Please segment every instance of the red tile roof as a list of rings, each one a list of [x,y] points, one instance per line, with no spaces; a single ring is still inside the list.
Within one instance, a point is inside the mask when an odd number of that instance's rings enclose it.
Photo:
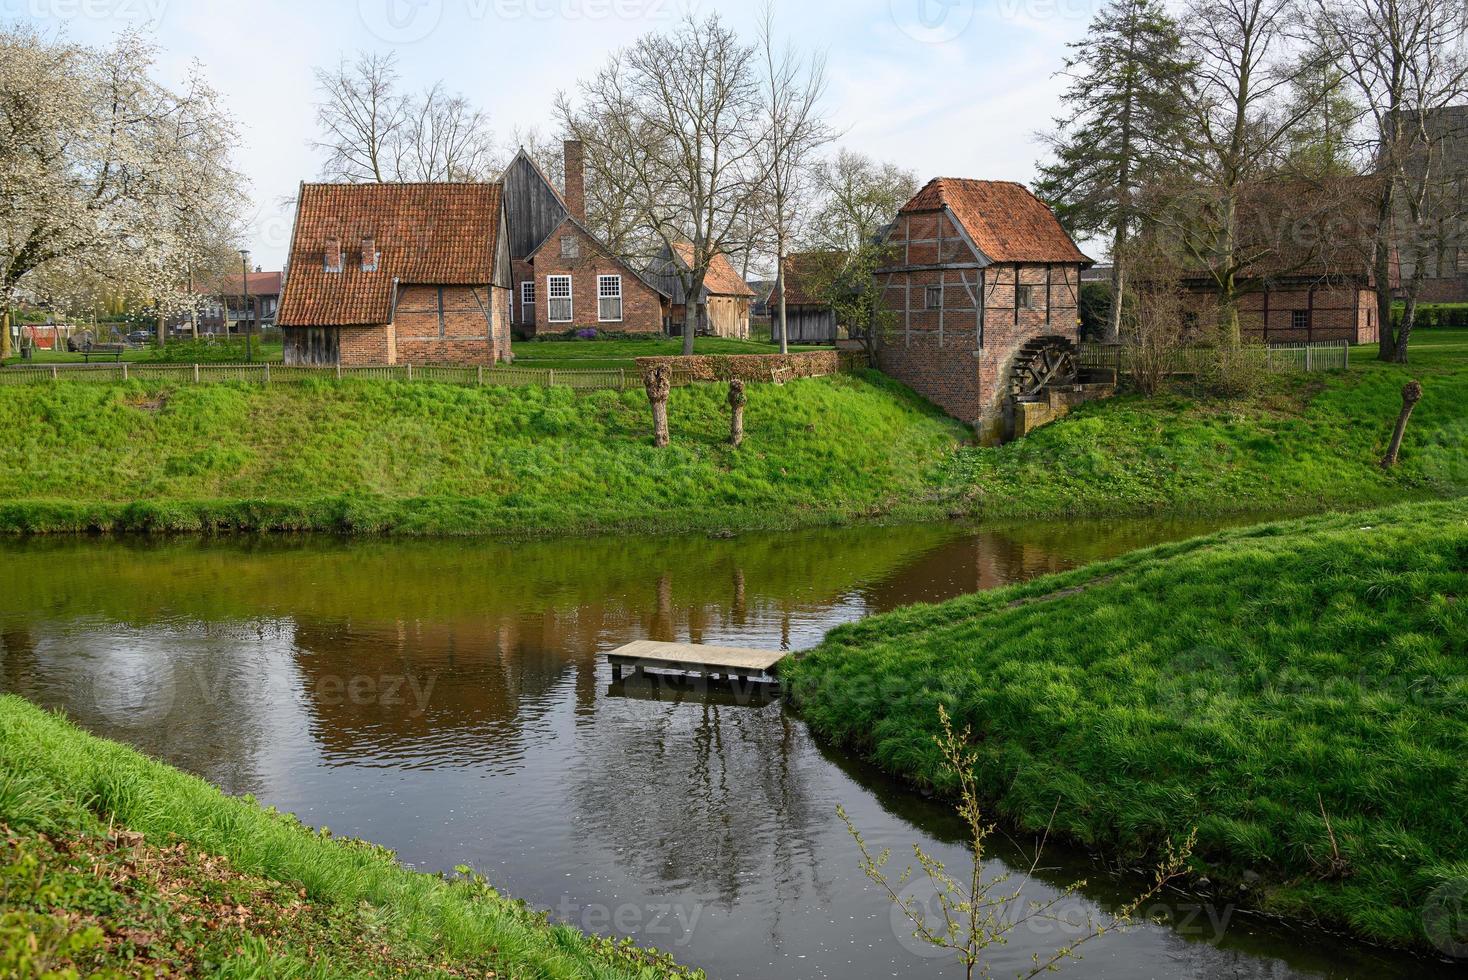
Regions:
[[[845,258],[843,253],[836,251],[812,251],[786,255],[783,265],[787,305],[805,305],[828,306],[830,301],[819,294],[818,280],[830,278],[842,268]],[[771,288],[767,301],[773,308],[779,301],[778,282]]]
[[[993,262],[1050,262],[1091,264],[1092,260],[1081,252],[1048,207],[1023,186],[1015,182],[946,178],[936,178],[923,187],[903,208],[903,212],[933,211],[948,206],[979,250]]]
[[[713,257],[705,277],[704,285],[709,295],[725,295],[754,297],[755,293],[734,268],[726,255],[719,253]],[[678,257],[685,267],[692,264],[693,249],[690,243],[682,242],[674,245]]]
[[[419,184],[302,184],[287,276],[277,320],[283,326],[347,325],[387,323],[391,316],[393,278],[405,284],[481,285],[493,282],[497,239],[500,232],[501,188],[496,183],[427,183]],[[362,272],[362,239],[371,236],[381,257],[376,272]],[[337,238],[342,252],[342,272],[325,271],[326,242]]]
[[[282,272],[274,272],[249,272],[248,278],[250,296],[280,295],[282,283]],[[205,291],[211,295],[232,297],[241,295],[241,277],[237,275],[223,277],[219,280],[205,287]]]

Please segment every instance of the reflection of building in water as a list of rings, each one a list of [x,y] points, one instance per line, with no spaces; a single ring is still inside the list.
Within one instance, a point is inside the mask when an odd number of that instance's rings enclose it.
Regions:
[[[919,556],[889,577],[866,589],[871,612],[887,611],[917,602],[936,602],[978,591],[997,588],[1020,581],[1073,568],[1076,562],[1051,544],[1017,540],[1001,532],[981,532],[951,541]]]

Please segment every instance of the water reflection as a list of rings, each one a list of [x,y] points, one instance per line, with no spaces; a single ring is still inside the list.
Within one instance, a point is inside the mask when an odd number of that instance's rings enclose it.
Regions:
[[[471,863],[514,894],[580,926],[655,942],[720,977],[949,976],[951,965],[914,956],[899,940],[886,905],[867,888],[833,807],[844,802],[873,845],[905,849],[916,839],[953,862],[963,854],[951,813],[815,742],[779,701],[689,685],[613,683],[601,655],[639,637],[803,649],[836,624],[913,602],[942,600],[1208,529],[1198,523],[1070,523],[974,532],[951,526],[832,530],[734,539],[607,539],[548,542],[351,542],[332,540],[35,541],[0,544],[0,687],[65,710],[85,726],[332,829],[382,842],[425,869]],[[1171,976],[1422,975],[1429,966],[1234,919],[1220,941],[1175,915],[1173,927],[1149,927],[1096,943],[1080,972],[1091,977]],[[1087,902],[1114,906],[1139,886],[1098,875],[1084,858],[1052,852],[1035,894],[1088,876]],[[1022,967],[1055,938],[1026,936],[999,954],[999,972]],[[1003,856],[1021,863],[1033,841],[1017,840]]]

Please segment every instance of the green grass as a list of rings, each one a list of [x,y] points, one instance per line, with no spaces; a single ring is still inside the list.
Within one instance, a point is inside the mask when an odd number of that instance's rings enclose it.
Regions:
[[[951,511],[994,517],[1043,517],[1140,513],[1313,508],[1384,503],[1411,497],[1453,496],[1468,491],[1468,331],[1437,331],[1416,336],[1410,366],[1388,365],[1374,359],[1374,350],[1356,348],[1348,372],[1271,376],[1262,396],[1237,403],[1197,396],[1185,384],[1152,400],[1132,395],[1084,405],[1072,415],[1000,449],[966,448],[955,455],[942,478],[940,492]],[[1400,389],[1409,378],[1421,379],[1426,394],[1413,415],[1399,468],[1389,473],[1378,468],[1401,404]]]
[[[224,794],[203,781],[122,746],[94,737],[17,697],[0,696],[0,975],[62,976],[44,971],[71,968],[86,976],[152,975],[144,967],[163,968],[163,974],[256,977],[456,976],[647,978],[687,975],[661,957],[636,947],[583,935],[499,894],[481,878],[469,872],[452,879],[410,871],[381,848],[312,831],[292,818]]]
[[[650,411],[641,391],[576,393],[564,388],[468,388],[442,384],[326,379],[302,386],[192,385],[152,381],[0,385],[0,531],[277,529],[440,534],[739,529],[958,516],[994,520],[1167,513],[1294,512],[1456,496],[1468,491],[1468,330],[1420,333],[1410,366],[1385,365],[1358,348],[1347,372],[1270,376],[1260,397],[1230,402],[1200,395],[1185,384],[1155,399],[1127,396],[1090,404],[1018,442],[994,449],[972,445],[965,429],[878,373],[750,387],[746,445],[729,448],[724,386],[698,384],[672,393],[673,447],[660,452],[649,445]],[[531,365],[596,366],[604,351],[660,352],[676,340],[532,341],[557,356]],[[1420,378],[1426,392],[1408,431],[1400,466],[1388,473],[1379,467],[1407,379]],[[704,340],[720,350],[746,342]]]
[[[582,369],[599,368],[634,368],[634,358],[654,356],[673,356],[682,354],[682,338],[618,338],[592,341],[578,340],[534,340],[513,342],[515,363],[523,367]],[[778,346],[765,342],[713,337],[695,338],[695,354],[705,355],[778,353]],[[807,346],[792,346],[791,350],[820,349]]]
[[[214,341],[174,340],[162,347],[151,344],[124,350],[121,356],[123,363],[244,363],[246,359],[244,340]],[[66,351],[35,350],[30,360],[24,361],[17,354],[0,363],[7,365],[46,364],[80,364],[88,361],[83,354]],[[282,342],[258,342],[254,343],[254,361],[259,362],[269,361],[280,364],[283,356]],[[114,355],[92,356],[90,363],[115,363]]]
[[[669,404],[674,444],[663,451],[650,445],[650,409],[642,391],[575,393],[565,388],[475,388],[417,382],[328,381],[288,386],[51,383],[0,388],[0,527],[12,530],[278,528],[428,533],[521,532],[647,528],[663,531],[813,524],[902,512],[920,499],[965,432],[880,377],[839,376],[751,388],[743,449],[729,447],[725,386],[699,385],[674,390]]]
[[[1373,940],[1425,947],[1423,910],[1437,887],[1468,885],[1468,530],[1468,502],[1458,500],[1261,526],[1156,548],[1028,584],[879,616],[833,631],[820,646],[781,671],[812,729],[920,785],[949,790],[934,744],[939,703],[975,735],[979,784],[996,815],[1027,831],[1051,826],[1064,838],[1130,857],[1156,855],[1164,843],[1197,828],[1196,870],[1226,888],[1237,886],[1249,906],[1346,928]]]

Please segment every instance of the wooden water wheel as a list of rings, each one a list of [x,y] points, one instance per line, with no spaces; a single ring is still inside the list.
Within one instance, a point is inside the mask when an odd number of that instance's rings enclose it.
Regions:
[[[1016,355],[1010,369],[1009,392],[1012,397],[1023,398],[1038,396],[1045,388],[1075,384],[1079,376],[1079,361],[1074,343],[1062,337],[1041,337],[1027,342]]]

